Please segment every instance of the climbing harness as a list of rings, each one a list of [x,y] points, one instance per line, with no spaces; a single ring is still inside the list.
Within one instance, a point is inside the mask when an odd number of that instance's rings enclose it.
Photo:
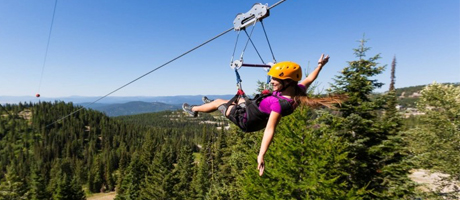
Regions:
[[[247,132],[252,132],[261,130],[266,127],[270,115],[259,110],[259,105],[262,100],[267,97],[272,96],[277,98],[280,104],[281,108],[281,115],[286,116],[292,113],[294,110],[293,106],[287,100],[275,95],[269,94],[257,94],[254,98],[250,99],[244,93],[235,95],[230,101],[226,103],[226,108],[233,104],[234,106],[227,117],[231,121],[239,127],[242,131]],[[244,98],[245,102],[241,104],[237,104],[240,98]]]
[[[240,16],[240,20],[234,21],[234,26],[231,28],[223,32],[204,42],[197,46],[174,58],[165,63],[150,71],[127,83],[90,103],[86,104],[86,107],[96,103],[101,100],[118,91],[131,84],[148,75],[169,64],[190,53],[203,46],[220,37],[233,30],[235,30],[235,26],[238,26],[237,30],[245,30],[246,27],[253,24],[259,20],[268,16],[267,14],[262,14],[266,11],[268,13],[270,9],[274,8],[286,0],[281,0],[267,8],[267,6],[260,6],[256,4],[258,6],[252,8],[260,9],[264,9],[260,15],[261,16],[254,14],[260,12],[255,10],[247,15],[239,15],[236,17]],[[46,126],[47,127],[51,126],[63,120],[84,109],[83,105],[82,107],[71,113],[62,117]],[[254,67],[268,67],[271,65],[254,65]],[[248,66],[248,64],[243,64],[241,59],[241,66]],[[252,19],[251,15],[254,15],[254,20]],[[239,77],[239,83],[241,83],[241,79]],[[238,74],[236,67],[236,73]]]

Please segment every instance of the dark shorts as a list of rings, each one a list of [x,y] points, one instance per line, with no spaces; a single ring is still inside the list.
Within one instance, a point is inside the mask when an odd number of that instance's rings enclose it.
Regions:
[[[229,106],[228,107],[226,103],[222,104],[218,107],[218,110],[224,115],[222,116],[226,116],[227,111]],[[245,103],[243,102],[244,103],[240,103],[239,106],[244,108],[245,107],[246,107]],[[232,110],[236,108],[236,106],[233,106]],[[233,103],[232,105],[234,105]]]

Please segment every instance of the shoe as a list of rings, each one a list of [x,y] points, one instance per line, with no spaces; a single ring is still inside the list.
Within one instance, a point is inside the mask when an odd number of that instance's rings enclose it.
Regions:
[[[202,99],[203,103],[209,103],[215,100],[212,100],[205,96],[203,96]]]
[[[188,105],[190,104],[184,103],[182,106],[183,110],[188,114],[193,117],[197,117],[198,113],[199,112],[193,111],[192,112],[192,108],[193,106]]]

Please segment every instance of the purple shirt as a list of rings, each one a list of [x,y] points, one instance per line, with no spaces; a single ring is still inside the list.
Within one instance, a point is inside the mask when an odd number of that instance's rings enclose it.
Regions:
[[[277,98],[273,96],[277,96],[288,101],[292,106],[293,104],[294,110],[296,107],[296,105],[294,105],[294,100],[289,98],[287,98],[281,95],[281,93],[277,91],[273,91],[272,96],[269,96],[263,99],[260,104],[258,109],[265,113],[269,114],[273,111],[277,113],[281,113],[281,106],[279,103],[278,98]],[[307,90],[305,89],[307,88],[303,85],[299,84],[298,87],[303,91]]]

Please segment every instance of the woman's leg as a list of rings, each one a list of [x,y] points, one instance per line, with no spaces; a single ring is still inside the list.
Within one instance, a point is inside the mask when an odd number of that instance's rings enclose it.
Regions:
[[[192,111],[197,112],[203,112],[207,113],[212,112],[217,110],[219,106],[228,102],[228,100],[219,99],[215,99],[215,100],[209,103],[204,104],[199,106],[194,106],[192,107]]]
[[[209,103],[204,104],[199,106],[194,106],[192,107],[192,111],[197,112],[203,112],[207,113],[216,111],[222,104],[224,104],[228,103],[229,100],[219,99],[215,99],[215,100]],[[224,112],[225,112],[225,116],[228,116],[232,108],[235,104],[231,104]],[[244,98],[240,98],[238,101],[238,104],[244,103],[245,102]]]
[[[209,113],[218,110],[227,117],[230,113],[235,104],[233,103],[227,107],[226,104],[227,104],[229,100],[217,99],[213,101],[212,102],[197,106],[190,106],[186,103],[182,106],[186,106],[189,108],[183,107],[184,110],[195,117],[197,116],[197,112],[202,112]],[[239,98],[238,103],[239,104],[243,103],[245,102],[244,98]]]

